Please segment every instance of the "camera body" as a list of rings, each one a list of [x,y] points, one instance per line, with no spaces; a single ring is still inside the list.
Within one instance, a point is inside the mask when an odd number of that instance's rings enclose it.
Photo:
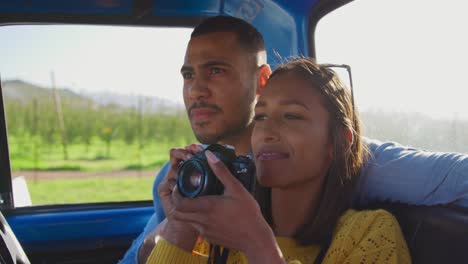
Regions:
[[[195,153],[193,157],[183,162],[178,170],[177,185],[178,189],[182,196],[190,198],[207,195],[219,195],[223,193],[224,189],[223,185],[212,171],[208,163],[205,153],[206,150],[210,150],[228,169],[235,178],[240,181],[245,188],[250,192],[252,192],[256,183],[255,174],[255,167],[253,162],[250,158],[243,156],[236,156],[235,152],[233,149],[217,144],[212,144],[203,151],[201,152]]]

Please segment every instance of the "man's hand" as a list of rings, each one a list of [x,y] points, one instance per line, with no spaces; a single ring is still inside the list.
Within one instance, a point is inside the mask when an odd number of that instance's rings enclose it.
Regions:
[[[156,228],[156,229],[149,234],[144,240],[142,245],[140,247],[138,253],[138,263],[146,263],[147,259],[149,256],[156,243],[156,237],[160,235],[161,230],[167,223],[167,219],[164,219]]]
[[[162,203],[163,209],[167,217],[167,218],[158,225],[156,229],[147,236],[144,241],[138,252],[138,259],[139,263],[145,263],[151,252],[156,244],[158,238],[161,237],[173,244],[187,251],[191,251],[192,250],[198,236],[198,232],[191,226],[185,223],[172,219],[172,217],[174,210],[174,198],[177,197],[173,195],[176,188],[176,181],[178,168],[180,163],[185,160],[191,158],[193,153],[203,150],[201,146],[192,144],[184,149],[172,149],[170,152],[170,168],[166,176],[158,187],[158,192]]]
[[[273,232],[264,219],[259,206],[253,197],[229,171],[221,161],[210,151],[206,151],[206,155],[210,166],[214,173],[223,184],[225,188],[222,196],[204,196],[193,199],[183,198],[179,196],[175,201],[175,210],[172,214],[173,219],[190,224],[204,237],[211,243],[242,251],[252,262],[257,262],[262,256],[270,261],[278,260],[282,264],[281,253],[276,244]],[[269,254],[267,259],[264,254]]]
[[[159,235],[173,244],[187,251],[191,251],[198,237],[198,232],[191,226],[185,223],[179,222],[173,218],[173,216],[175,209],[174,204],[180,195],[177,195],[176,184],[177,175],[180,163],[192,157],[194,153],[202,150],[201,146],[192,144],[184,149],[172,149],[170,152],[170,164],[171,166],[165,179],[158,187],[158,191],[167,219],[167,224],[163,225]]]
[[[182,249],[191,252],[193,248],[198,235],[198,233],[190,226],[184,223],[176,221],[169,221],[166,217],[157,227],[157,228],[146,237],[138,252],[138,263],[146,263],[147,260],[153,249],[154,248],[159,237],[161,237]]]

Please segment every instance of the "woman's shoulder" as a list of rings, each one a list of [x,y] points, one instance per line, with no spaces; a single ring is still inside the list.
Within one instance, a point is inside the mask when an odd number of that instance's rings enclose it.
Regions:
[[[354,223],[358,222],[363,223],[367,223],[372,224],[375,220],[379,220],[390,223],[398,223],[395,217],[391,213],[387,211],[382,209],[372,210],[358,210],[350,209],[344,212],[337,223],[337,228],[343,225],[350,223]]]
[[[409,263],[410,259],[408,250],[397,220],[392,214],[387,211],[378,209],[380,210],[366,210],[362,211],[348,210],[341,216],[335,228],[332,243],[327,253],[326,259],[332,262],[336,261],[341,263],[344,260],[354,260],[350,263],[359,263],[365,260],[371,260],[377,263],[385,262],[396,263]]]
[[[366,210],[358,211],[350,209],[345,212],[340,218],[335,228],[334,235],[352,235],[357,239],[369,236],[373,234],[378,235],[380,237],[386,237],[386,239],[394,240],[395,234],[400,234],[401,232],[398,222],[394,216],[389,212],[381,209],[375,210]]]

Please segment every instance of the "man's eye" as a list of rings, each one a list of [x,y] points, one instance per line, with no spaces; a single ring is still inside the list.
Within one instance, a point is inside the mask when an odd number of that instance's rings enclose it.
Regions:
[[[193,78],[193,73],[191,72],[182,72],[182,75],[183,79],[189,79]]]
[[[266,118],[266,115],[262,114],[256,114],[254,117],[255,122],[256,121],[259,121],[266,120],[267,116]]]
[[[303,118],[303,117],[297,114],[287,113],[283,115],[285,116],[284,117],[289,120],[302,120]]]
[[[224,69],[219,68],[215,67],[214,67],[210,69],[210,74],[220,74],[225,72]]]

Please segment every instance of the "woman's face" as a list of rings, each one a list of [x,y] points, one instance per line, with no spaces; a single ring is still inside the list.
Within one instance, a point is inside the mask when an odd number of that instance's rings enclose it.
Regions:
[[[284,188],[305,187],[305,183],[316,182],[320,183],[326,174],[332,158],[332,146],[328,127],[329,119],[329,114],[322,104],[319,91],[293,73],[282,73],[269,80],[260,97],[255,109],[255,124],[252,136],[252,145],[257,171],[257,177],[261,185],[274,188]]]

